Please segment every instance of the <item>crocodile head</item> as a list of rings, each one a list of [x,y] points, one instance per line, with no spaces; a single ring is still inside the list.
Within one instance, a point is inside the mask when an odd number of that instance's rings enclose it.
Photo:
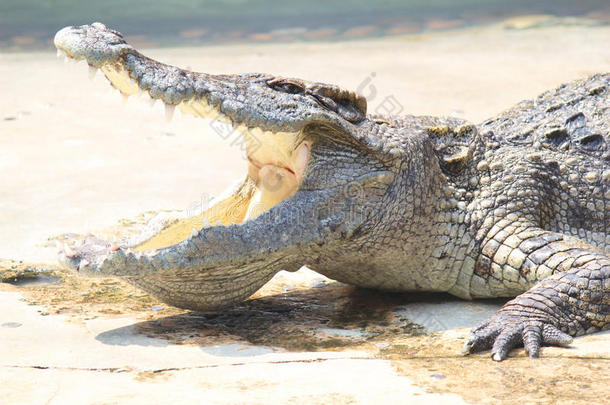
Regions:
[[[243,135],[248,163],[246,177],[213,201],[209,207],[198,215],[174,222],[140,244],[129,246],[114,246],[106,242],[90,238],[60,254],[62,262],[84,274],[122,277],[173,305],[200,310],[211,310],[246,299],[280,269],[293,270],[342,254],[336,246],[357,239],[363,240],[374,225],[373,213],[380,212],[383,199],[394,179],[396,154],[388,153],[392,146],[370,137],[371,126],[380,125],[366,116],[366,98],[336,86],[262,74],[214,75],[194,72],[163,64],[142,55],[127,43],[121,34],[97,22],[88,26],[66,27],[57,33],[54,41],[59,53],[77,61],[85,60],[92,72],[101,70],[113,86],[126,96],[143,93],[163,102],[170,116],[176,106],[184,113],[227,122]]]

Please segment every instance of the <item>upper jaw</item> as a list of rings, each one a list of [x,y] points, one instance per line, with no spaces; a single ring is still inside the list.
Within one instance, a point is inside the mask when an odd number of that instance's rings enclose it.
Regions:
[[[314,122],[342,129],[344,133],[354,133],[355,126],[322,107],[310,96],[283,93],[270,87],[273,76],[263,74],[219,75],[192,72],[157,62],[142,55],[125,42],[121,34],[108,28],[99,22],[87,26],[67,27],[56,33],[55,44],[59,51],[65,53],[67,57],[85,61],[95,69],[100,68],[114,87],[126,96],[139,93],[148,94],[153,100],[160,99],[166,104],[168,116],[176,106],[186,113],[228,122],[241,132],[245,140],[249,179],[257,190],[250,194],[251,200],[243,221],[256,217],[273,206],[296,193],[306,174],[312,146],[311,140],[306,138],[306,128]]]
[[[126,97],[138,94],[148,94],[152,100],[160,100],[165,103],[168,117],[172,116],[173,110],[177,107],[184,113],[224,121],[243,131],[258,129],[275,133],[300,133],[306,123],[318,122],[339,127],[345,131],[352,132],[355,126],[324,106],[311,95],[288,94],[273,90],[269,85],[276,77],[268,74],[243,74],[217,75],[195,72],[160,63],[144,56],[127,43],[119,32],[110,29],[99,22],[90,25],[66,27],[57,32],[54,41],[59,53],[70,59],[86,61],[93,73],[99,68],[116,88]]]

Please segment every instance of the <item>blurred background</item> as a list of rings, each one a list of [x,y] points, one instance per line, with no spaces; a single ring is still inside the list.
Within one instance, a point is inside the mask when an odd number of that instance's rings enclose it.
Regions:
[[[96,21],[101,21],[130,37],[131,43],[138,47],[150,47],[215,43],[248,42],[325,41],[400,35],[421,32],[453,29],[508,20],[512,17],[527,15],[539,18],[515,21],[515,28],[521,28],[525,25],[543,25],[552,23],[548,17],[574,17],[588,20],[590,24],[601,24],[610,22],[610,0],[383,0],[379,1],[363,0],[282,0],[131,0],[127,2],[121,0],[0,0],[0,50],[21,50],[50,48],[53,34],[62,26],[87,24]]]

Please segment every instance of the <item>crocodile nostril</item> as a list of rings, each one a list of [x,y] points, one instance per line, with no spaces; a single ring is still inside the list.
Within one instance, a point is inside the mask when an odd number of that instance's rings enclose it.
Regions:
[[[557,129],[549,132],[545,134],[546,139],[552,144],[556,146],[558,146],[565,142],[565,141],[569,139],[569,135],[565,129]]]
[[[592,150],[598,149],[603,146],[605,142],[604,137],[600,134],[592,134],[587,136],[586,136],[579,139],[578,141],[585,149]]]

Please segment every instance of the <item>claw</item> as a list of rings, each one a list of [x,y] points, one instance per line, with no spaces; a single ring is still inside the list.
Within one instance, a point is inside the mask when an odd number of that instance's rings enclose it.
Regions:
[[[171,122],[172,121],[175,109],[176,106],[171,104],[165,104],[165,115],[167,122]]]
[[[519,325],[511,326],[501,332],[495,340],[491,352],[493,361],[500,361],[507,358],[508,354],[511,350],[519,345],[522,341],[522,335],[523,327]]]
[[[501,327],[498,325],[485,322],[472,330],[467,340],[462,349],[465,354],[474,353],[490,349],[501,331]]]
[[[465,343],[462,347],[462,353],[465,354],[470,354],[476,340],[476,337],[473,332],[471,332],[466,339]]]
[[[72,249],[71,247],[66,244],[63,245],[63,250],[67,258],[73,258],[77,256],[77,252]]]

